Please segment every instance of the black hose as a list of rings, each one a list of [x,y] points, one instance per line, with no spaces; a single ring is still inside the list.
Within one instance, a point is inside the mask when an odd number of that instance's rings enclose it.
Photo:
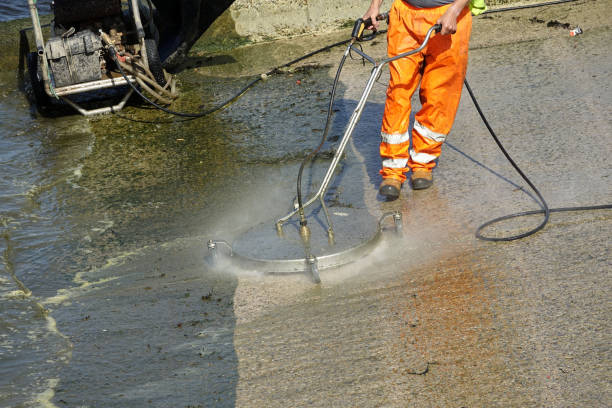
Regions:
[[[534,234],[544,228],[548,222],[550,217],[550,213],[557,212],[586,211],[608,209],[612,209],[612,204],[589,206],[583,206],[556,208],[550,208],[540,192],[511,157],[499,139],[486,118],[479,105],[466,78],[464,82],[470,96],[483,122],[497,145],[508,161],[517,172],[536,194],[541,209],[516,213],[503,216],[493,219],[484,223],[478,227],[475,234],[477,238],[485,241],[496,242],[506,242],[521,239]],[[523,233],[506,237],[488,237],[483,235],[482,232],[488,226],[507,220],[535,214],[544,214],[544,218],[539,225]]]
[[[347,57],[346,52],[341,59],[338,69],[337,69],[330,96],[327,113],[325,128],[319,144],[302,162],[298,171],[297,186],[297,190],[298,210],[301,218],[300,223],[306,226],[306,221],[303,215],[302,175],[305,167],[318,153],[323,146],[327,138],[331,124],[331,119],[333,112],[333,105],[335,98],[336,91],[340,76]],[[365,41],[372,41],[377,35],[386,33],[388,31],[386,30],[373,31],[375,32],[365,38]],[[327,49],[352,42],[354,39],[348,39],[324,48]],[[310,53],[308,56],[309,57],[325,49],[321,49]],[[297,60],[287,64],[288,65],[297,62]]]
[[[344,53],[336,73],[331,92],[327,113],[325,128],[319,144],[302,162],[298,172],[297,185],[297,197],[300,214],[303,214],[302,184],[302,177],[303,171],[307,163],[311,161],[320,150],[324,144],[327,138],[331,124],[331,119],[333,112],[333,105],[336,91],[339,79],[348,53]]]
[[[149,104],[162,111],[179,117],[188,118],[185,120],[191,120],[207,116],[220,110],[228,106],[247,92],[251,88],[265,77],[278,73],[281,69],[293,65],[319,53],[324,52],[337,46],[346,44],[352,40],[348,39],[331,44],[316,50],[297,58],[289,62],[274,68],[264,74],[257,77],[250,82],[231,97],[215,107],[199,112],[193,113],[173,111],[156,103],[147,97],[133,84],[128,79],[126,74],[117,60],[117,53],[113,46],[109,47],[109,51],[112,58],[115,62],[121,74],[135,92]],[[149,123],[169,123],[167,122],[156,122],[152,121]]]
[[[466,78],[464,82],[470,96],[483,122],[500,150],[511,165],[529,186],[537,197],[536,201],[542,209],[516,213],[496,218],[486,222],[478,227],[475,233],[476,237],[484,241],[497,242],[505,242],[517,240],[533,235],[544,228],[550,219],[550,214],[554,212],[586,211],[606,209],[612,209],[612,204],[591,206],[581,206],[550,209],[542,194],[511,157],[499,139],[486,118]],[[482,231],[489,226],[507,220],[537,214],[544,214],[544,219],[535,227],[523,233],[504,237],[488,237],[483,235]],[[311,161],[320,150],[326,141],[330,126],[336,90],[341,72],[346,59],[346,54],[344,54],[339,65],[333,84],[329,102],[325,129],[319,145],[302,162],[298,173],[297,186],[297,195],[299,212],[302,217],[300,223],[305,225],[306,221],[303,215],[303,200],[301,187],[303,170],[307,163]],[[558,1],[513,7],[489,11],[489,13],[523,9],[572,2],[578,0],[558,0]],[[329,48],[348,43],[350,39],[333,45]],[[383,31],[374,32],[369,40],[379,34],[387,32]],[[318,52],[316,51],[306,57],[310,57]]]
[[[252,81],[232,97],[224,102],[220,105],[214,108],[196,113],[177,112],[160,105],[148,98],[128,79],[127,75],[119,63],[117,56],[118,55],[114,47],[109,46],[109,53],[123,77],[132,89],[142,98],[151,105],[160,110],[173,115],[192,119],[199,118],[206,116],[225,107],[241,96],[250,88],[262,78],[260,77]]]

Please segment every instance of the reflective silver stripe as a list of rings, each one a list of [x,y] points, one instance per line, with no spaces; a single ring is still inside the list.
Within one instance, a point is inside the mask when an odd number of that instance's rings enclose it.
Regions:
[[[394,159],[384,159],[382,162],[382,166],[388,168],[402,168],[406,167],[408,160],[409,159],[405,159],[398,158]]]
[[[421,124],[421,123],[415,120],[414,125],[414,129],[422,136],[428,138],[437,142],[443,142],[445,141],[447,136],[446,134],[438,133],[434,132]]]
[[[410,137],[410,132],[400,133],[389,134],[387,133],[381,132],[382,143],[383,142],[390,144],[400,144],[409,141]]]
[[[436,156],[425,153],[417,153],[412,149],[410,149],[410,156],[413,161],[417,163],[426,164],[431,162],[438,158]]]

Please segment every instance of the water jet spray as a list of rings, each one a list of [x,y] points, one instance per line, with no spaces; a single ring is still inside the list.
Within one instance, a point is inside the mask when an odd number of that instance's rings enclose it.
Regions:
[[[331,213],[325,202],[325,197],[339,163],[359,121],[369,96],[384,67],[391,62],[418,53],[424,49],[434,31],[440,32],[441,27],[438,23],[429,29],[423,42],[418,48],[395,56],[377,61],[355,44],[373,39],[377,32],[364,36],[365,29],[373,24],[371,20],[358,19],[355,24],[350,42],[341,59],[335,78],[328,107],[326,126],[319,146],[308,155],[300,167],[297,184],[297,205],[294,210],[277,220],[274,229],[267,224],[262,224],[249,230],[231,245],[225,241],[209,240],[207,262],[214,267],[234,266],[250,270],[257,270],[268,274],[309,273],[316,284],[320,282],[319,271],[343,266],[362,258],[373,250],[389,231],[395,236],[402,233],[402,217],[400,212],[385,213],[374,226],[367,226],[361,221],[368,218],[363,209],[345,208],[341,214]],[[370,76],[358,103],[350,118],[334,155],[317,192],[304,203],[302,199],[302,173],[306,164],[314,158],[328,138],[336,89],[346,58],[353,52],[373,65]],[[376,18],[385,21],[389,16],[385,13]],[[332,215],[338,215],[336,220],[332,222]],[[315,207],[308,214],[305,209]],[[222,243],[223,251],[218,247]]]

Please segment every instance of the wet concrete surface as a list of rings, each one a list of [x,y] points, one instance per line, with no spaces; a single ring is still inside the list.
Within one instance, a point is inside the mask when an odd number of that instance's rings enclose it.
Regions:
[[[3,195],[1,287],[2,292],[0,405],[20,407],[54,406],[261,407],[314,406],[472,407],[495,406],[610,406],[610,211],[554,214],[545,231],[516,243],[490,244],[475,240],[473,232],[482,222],[499,215],[537,207],[519,187],[523,185],[488,136],[466,93],[430,190],[414,192],[405,185],[400,200],[386,203],[376,195],[379,180],[378,135],[383,108],[386,77],[376,86],[328,197],[367,212],[373,221],[385,211],[400,210],[404,217],[404,240],[386,242],[365,258],[338,270],[321,272],[322,285],[314,285],[307,275],[263,276],[257,271],[210,270],[203,260],[207,238],[233,239],[252,226],[281,217],[292,207],[298,163],[321,136],[327,95],[342,48],[311,59],[306,68],[271,77],[227,109],[201,121],[153,125],[105,117],[88,120],[76,117],[49,119],[33,118],[9,75],[3,75],[3,144],[20,155],[3,158],[2,164],[24,163],[9,174],[28,183],[8,183]],[[610,203],[611,57],[606,51],[612,36],[608,22],[601,22],[611,1],[594,1],[500,15],[475,21],[468,79],[489,119],[509,151],[554,207]],[[320,38],[285,49],[282,44],[241,48],[222,60],[228,63],[184,70],[179,79],[186,92],[175,108],[191,109],[221,100],[248,80],[242,74],[266,69],[278,59],[288,59],[324,41]],[[364,87],[369,71],[356,60],[344,69],[331,137],[339,136]],[[508,234],[537,223],[536,216],[486,230],[488,234]],[[570,37],[567,31],[536,22],[554,19],[587,28],[582,36]],[[165,119],[163,115],[131,106],[123,114],[140,120]],[[383,39],[363,45],[368,54],[385,55]],[[329,160],[322,157],[306,178],[316,182]]]

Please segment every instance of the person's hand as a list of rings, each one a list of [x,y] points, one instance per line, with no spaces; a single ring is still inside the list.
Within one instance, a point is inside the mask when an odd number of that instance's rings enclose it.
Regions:
[[[436,23],[442,25],[441,31],[441,35],[452,34],[456,33],[457,27],[457,18],[459,15],[461,10],[457,11],[454,7],[450,6],[446,11],[437,21]]]
[[[379,14],[379,8],[374,5],[372,5],[367,11],[362,18],[365,22],[369,17],[373,23],[365,28],[371,30],[377,30],[380,23],[376,18]]]

